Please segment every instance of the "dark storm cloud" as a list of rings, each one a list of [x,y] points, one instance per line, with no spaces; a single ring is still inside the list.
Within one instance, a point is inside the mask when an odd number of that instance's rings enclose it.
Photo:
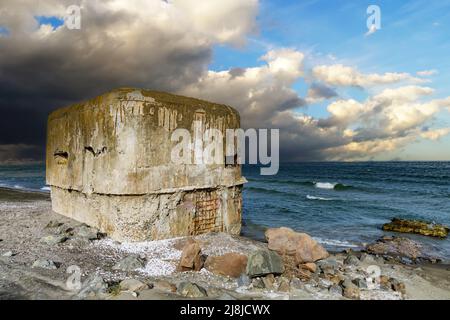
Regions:
[[[213,27],[210,35],[191,26],[193,21],[200,22],[194,11],[190,13],[166,4],[161,7],[161,1],[133,2],[113,0],[101,1],[82,1],[82,30],[70,30],[64,26],[54,29],[49,25],[40,27],[34,17],[39,16],[63,14],[71,1],[44,0],[31,5],[28,1],[6,1],[0,5],[0,26],[7,28],[10,32],[0,34],[0,144],[2,148],[0,160],[22,155],[17,149],[26,145],[36,146],[34,155],[27,149],[27,156],[41,158],[45,139],[46,120],[49,113],[54,109],[93,97],[118,87],[137,87],[176,92],[182,87],[196,81],[205,71],[211,59],[212,47],[215,43],[239,42],[253,21],[255,3],[244,8],[238,1],[215,14],[220,21],[221,14],[235,16],[228,22],[233,29],[242,31],[216,40]],[[227,24],[219,26],[226,32]],[[173,15],[170,21],[165,18]],[[242,15],[242,24],[238,20]]]

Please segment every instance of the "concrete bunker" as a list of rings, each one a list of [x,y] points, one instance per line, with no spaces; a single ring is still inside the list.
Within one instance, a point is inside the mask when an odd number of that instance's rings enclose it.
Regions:
[[[226,129],[238,129],[240,125],[239,113],[231,107],[161,92],[125,88],[113,91],[88,101],[57,110],[49,116],[46,153],[47,183],[51,188],[52,207],[55,212],[96,227],[114,239],[121,241],[139,241],[160,239],[214,232],[226,232],[239,235],[241,228],[242,198],[242,186],[246,181],[241,175],[240,165],[213,164],[174,164],[171,160],[171,151],[175,143],[171,139],[171,133],[178,128],[186,129],[194,135],[194,122],[201,121],[202,127],[218,129],[225,134]]]

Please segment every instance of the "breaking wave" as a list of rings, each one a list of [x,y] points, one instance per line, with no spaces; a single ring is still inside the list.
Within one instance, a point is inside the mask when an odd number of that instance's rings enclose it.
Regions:
[[[328,201],[332,201],[335,199],[329,198],[320,197],[308,195],[305,197],[309,200],[313,200]]]
[[[341,191],[343,190],[347,190],[353,188],[352,186],[348,186],[340,183],[319,182],[315,182],[314,185],[315,187],[320,189],[335,190]]]
[[[361,246],[347,241],[332,239],[325,239],[318,237],[314,237],[315,240],[321,244],[335,247],[354,248],[360,247]]]

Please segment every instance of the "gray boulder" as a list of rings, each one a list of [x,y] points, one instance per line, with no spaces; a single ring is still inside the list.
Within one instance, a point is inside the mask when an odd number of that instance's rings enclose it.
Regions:
[[[262,276],[270,274],[282,274],[284,271],[284,266],[281,258],[276,252],[267,250],[259,250],[249,255],[246,270],[247,275],[251,278]]]
[[[44,259],[38,259],[32,264],[32,268],[39,268],[53,270],[57,269],[58,267],[53,261]]]
[[[45,236],[40,239],[40,243],[43,243],[49,245],[54,245],[65,242],[68,238],[66,236],[62,235],[47,235],[49,236]]]
[[[142,259],[137,255],[131,255],[122,259],[118,262],[112,267],[113,270],[128,271],[133,271],[137,269],[143,268],[145,265],[145,261]]]
[[[126,279],[120,282],[120,289],[124,291],[135,291],[144,290],[149,288],[148,285],[138,280],[134,279]]]
[[[185,297],[194,298],[199,298],[208,297],[207,292],[205,289],[198,285],[194,283],[188,282],[184,282],[180,283],[177,289],[178,293],[183,296]]]
[[[94,297],[106,294],[108,288],[108,284],[104,281],[102,277],[95,273],[89,276],[83,283],[81,289],[78,294],[76,298],[83,299],[89,297]]]
[[[345,258],[344,263],[345,265],[356,266],[360,264],[360,260],[354,255],[349,255]]]

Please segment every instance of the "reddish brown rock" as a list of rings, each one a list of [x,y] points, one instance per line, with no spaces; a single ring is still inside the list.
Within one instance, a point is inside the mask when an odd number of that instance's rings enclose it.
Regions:
[[[306,233],[298,233],[289,228],[282,227],[278,228],[268,229],[265,234],[268,244],[269,249],[273,250],[282,255],[294,255],[298,264],[302,264],[316,261],[327,258],[329,255],[326,250]]]
[[[301,264],[300,266],[301,268],[309,271],[313,273],[315,273],[317,269],[317,265],[314,263],[304,263],[306,264]]]
[[[179,264],[177,268],[178,271],[199,271],[203,266],[204,262],[201,253],[201,248],[197,242],[188,242],[183,249],[181,257]]]
[[[248,258],[244,255],[236,253],[227,253],[220,256],[208,256],[205,263],[205,268],[209,271],[213,273],[225,276],[236,278],[245,272],[246,267]]]

